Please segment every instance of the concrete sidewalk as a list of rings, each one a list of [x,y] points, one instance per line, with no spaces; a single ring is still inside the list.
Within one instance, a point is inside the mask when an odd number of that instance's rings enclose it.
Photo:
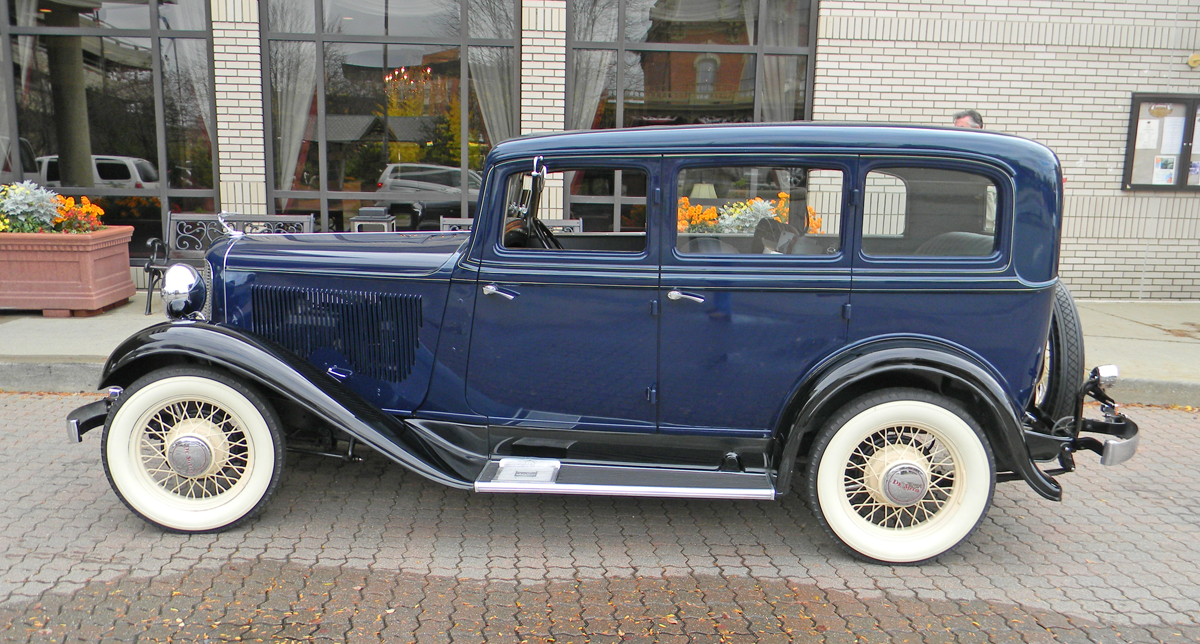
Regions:
[[[1108,363],[1119,365],[1122,378],[1112,395],[1122,403],[1170,404],[1200,406],[1200,302],[1122,301],[1077,301],[1085,334],[1086,366]],[[141,293],[128,304],[90,318],[43,318],[40,314],[0,312],[0,391],[94,391],[105,359],[122,341],[140,329],[164,321],[157,297],[151,316],[143,315],[146,297]]]

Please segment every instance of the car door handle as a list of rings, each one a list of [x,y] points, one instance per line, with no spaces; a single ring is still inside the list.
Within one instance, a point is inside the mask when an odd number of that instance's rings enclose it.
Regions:
[[[494,284],[488,284],[482,287],[482,291],[484,295],[497,295],[506,299],[507,300],[513,300],[519,293],[505,289],[493,283]]]
[[[698,303],[703,303],[706,299],[702,296],[678,290],[672,289],[667,294],[668,299],[673,301],[686,300]]]

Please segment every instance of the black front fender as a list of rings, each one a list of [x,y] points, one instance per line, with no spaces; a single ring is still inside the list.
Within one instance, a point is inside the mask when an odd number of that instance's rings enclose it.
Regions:
[[[988,417],[977,419],[991,428],[1013,470],[1044,498],[1061,501],[1062,491],[1058,482],[1040,470],[1031,459],[1021,418],[995,377],[968,356],[951,346],[930,340],[907,338],[888,338],[858,345],[835,357],[797,388],[791,408],[799,410],[790,417],[796,419],[782,437],[776,490],[788,490],[797,455],[801,447],[841,405],[869,390],[864,384],[872,381],[941,383],[952,382],[965,388],[983,405]]]
[[[310,412],[367,444],[409,469],[436,482],[459,489],[471,489],[472,483],[455,474],[454,469],[427,442],[405,423],[375,408],[351,390],[284,348],[245,332],[227,327],[191,321],[159,324],[143,330],[123,342],[108,359],[101,378],[100,387],[116,386],[127,387],[140,376],[161,366],[183,362],[203,362],[223,367],[252,383],[290,399]]]

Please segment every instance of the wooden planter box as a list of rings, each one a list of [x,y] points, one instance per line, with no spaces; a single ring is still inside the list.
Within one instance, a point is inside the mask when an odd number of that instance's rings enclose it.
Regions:
[[[0,233],[0,309],[42,310],[47,317],[62,317],[93,314],[126,301],[136,293],[130,271],[128,245],[133,233],[132,226],[111,226],[96,232],[83,234],[34,233]]]

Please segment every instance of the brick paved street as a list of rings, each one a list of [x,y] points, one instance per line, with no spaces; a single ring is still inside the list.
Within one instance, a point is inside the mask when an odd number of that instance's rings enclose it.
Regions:
[[[66,443],[63,416],[89,398],[81,396],[0,394],[0,609],[3,642],[215,641],[422,642],[722,642],[1200,642],[1200,412],[1147,407],[1129,409],[1144,429],[1140,453],[1130,464],[1106,469],[1085,454],[1082,471],[1065,476],[1066,503],[1044,502],[1023,483],[1000,484],[992,510],[970,541],[935,563],[917,567],[871,566],[851,560],[822,533],[799,494],[768,502],[475,495],[431,484],[370,453],[360,465],[290,454],[281,489],[261,516],[243,528],[219,535],[184,536],[161,533],[131,514],[108,487],[100,462],[98,430],[78,445]]]

